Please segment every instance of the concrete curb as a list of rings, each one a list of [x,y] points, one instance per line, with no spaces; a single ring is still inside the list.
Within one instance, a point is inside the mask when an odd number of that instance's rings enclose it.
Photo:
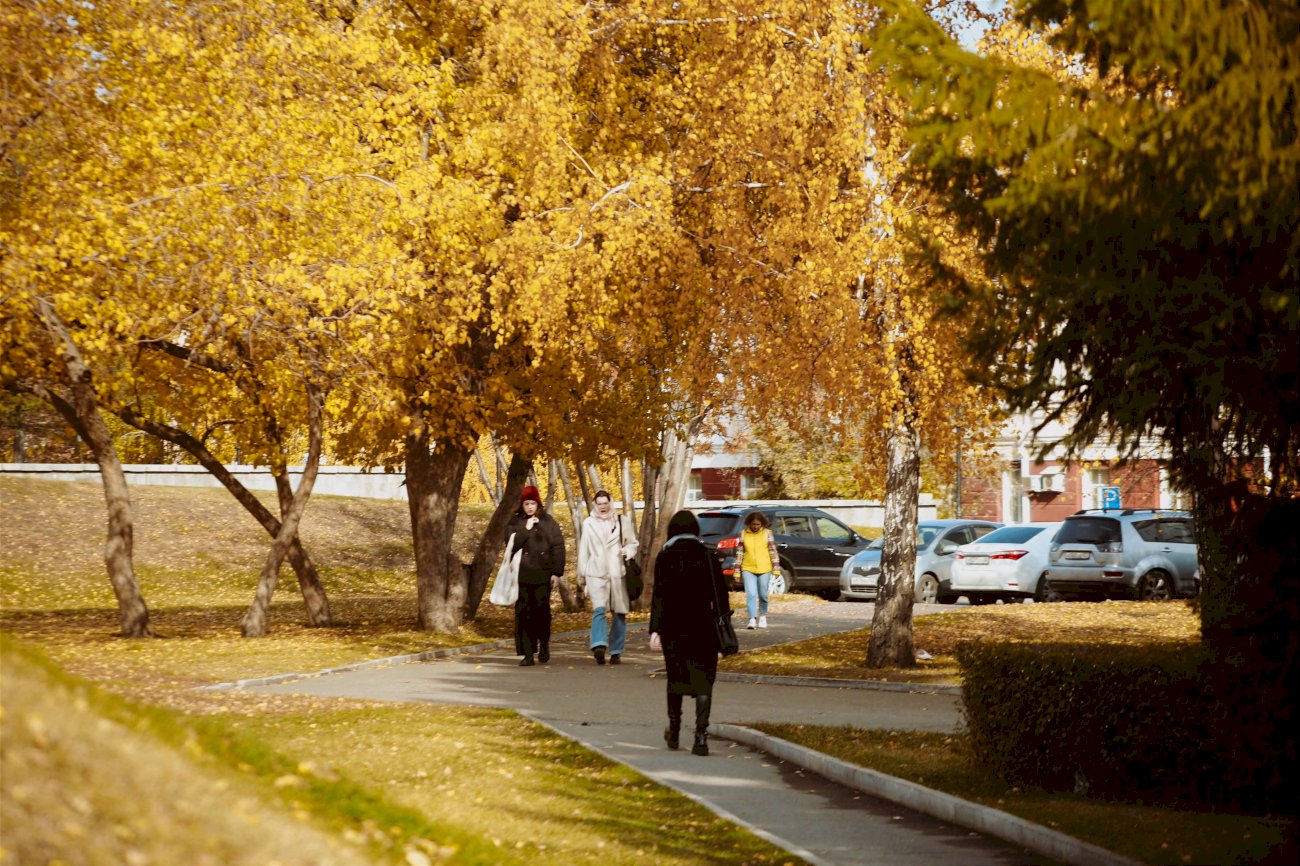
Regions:
[[[963,692],[960,685],[940,684],[903,683],[869,680],[862,680],[737,673],[719,671],[716,678],[721,681],[827,688],[856,689],[866,689],[924,694],[950,694],[959,695]]]
[[[778,758],[792,762],[845,786],[888,800],[953,824],[995,837],[1033,852],[1073,866],[1142,866],[1139,862],[1057,831],[1030,822],[1005,812],[975,803],[870,769],[857,766],[825,754],[746,727],[728,724],[712,724],[710,734],[759,749]]]

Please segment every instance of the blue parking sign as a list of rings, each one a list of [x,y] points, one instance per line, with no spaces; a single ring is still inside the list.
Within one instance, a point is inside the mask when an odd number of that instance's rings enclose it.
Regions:
[[[1121,492],[1119,487],[1115,486],[1102,487],[1101,493],[1102,509],[1121,509]]]

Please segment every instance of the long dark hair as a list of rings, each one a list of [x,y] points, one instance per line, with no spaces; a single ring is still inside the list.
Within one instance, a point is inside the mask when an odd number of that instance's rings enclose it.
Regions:
[[[667,530],[667,537],[671,538],[682,535],[699,535],[699,521],[693,512],[683,509],[675,513],[669,520]]]

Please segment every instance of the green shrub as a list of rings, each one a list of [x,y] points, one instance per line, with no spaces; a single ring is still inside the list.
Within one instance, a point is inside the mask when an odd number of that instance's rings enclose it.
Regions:
[[[1171,644],[1140,647],[1108,645],[1038,645],[967,641],[956,648],[964,686],[964,710],[975,759],[1010,785],[1181,805],[1205,805],[1256,810],[1285,809],[1293,806],[1294,737],[1285,713],[1274,712],[1287,703],[1265,671],[1244,672],[1215,662],[1205,649]]]

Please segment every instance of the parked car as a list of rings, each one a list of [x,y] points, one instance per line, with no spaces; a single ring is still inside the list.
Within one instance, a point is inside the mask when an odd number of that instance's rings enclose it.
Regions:
[[[1095,510],[1080,511],[1066,518],[1050,544],[1048,578],[1054,590],[1065,598],[1094,598],[1117,597],[1144,600],[1155,600],[1194,595],[1199,591],[1198,563],[1194,521],[1190,513],[1147,509]]]
[[[959,546],[976,540],[1003,525],[995,522],[963,520],[938,520],[922,522],[917,529],[917,552],[915,572],[915,601],[923,603],[951,603],[957,600],[950,587],[950,571],[955,552]],[[840,600],[873,600],[877,597],[883,547],[883,537],[846,562],[840,574]]]
[[[871,542],[834,517],[819,509],[779,505],[737,505],[697,512],[703,543],[715,551],[725,576],[736,587],[741,586],[741,574],[735,561],[735,553],[743,527],[743,516],[752,511],[762,511],[769,519],[780,559],[781,576],[773,579],[769,590],[772,595],[791,590],[806,590],[834,596],[839,591],[839,573],[844,562]]]
[[[966,596],[971,604],[986,604],[998,601],[1019,602],[1031,598],[1039,602],[1059,600],[1046,577],[1050,544],[1061,522],[1040,522],[1004,526],[985,535],[977,541],[958,547],[952,564],[950,591],[955,594]]]

